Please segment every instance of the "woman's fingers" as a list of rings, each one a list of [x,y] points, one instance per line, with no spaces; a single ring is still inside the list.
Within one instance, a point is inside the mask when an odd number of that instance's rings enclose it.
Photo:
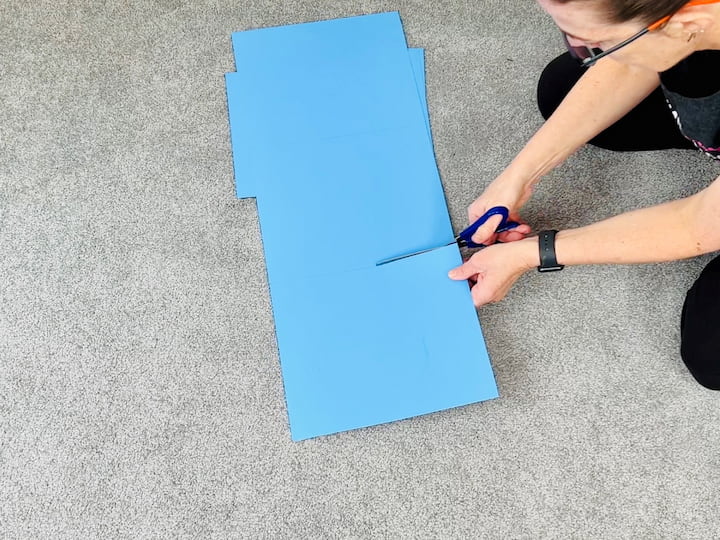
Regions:
[[[529,225],[525,224],[521,224],[515,228],[505,232],[498,234],[498,240],[505,243],[520,240],[524,238],[531,233],[531,229]]]

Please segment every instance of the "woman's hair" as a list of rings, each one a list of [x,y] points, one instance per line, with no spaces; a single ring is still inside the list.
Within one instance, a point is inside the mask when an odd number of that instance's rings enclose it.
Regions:
[[[604,7],[610,22],[619,23],[637,19],[646,24],[650,24],[666,16],[674,13],[680,10],[690,0],[594,0]],[[585,0],[553,0],[561,4],[578,1],[587,1]]]

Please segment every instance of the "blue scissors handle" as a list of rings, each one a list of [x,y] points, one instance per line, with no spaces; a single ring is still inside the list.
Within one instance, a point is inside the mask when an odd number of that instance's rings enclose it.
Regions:
[[[472,224],[457,235],[456,240],[461,247],[477,248],[486,246],[483,244],[479,244],[472,241],[472,236],[487,220],[496,215],[501,215],[502,219],[495,231],[497,233],[504,232],[516,227],[520,224],[509,220],[509,211],[507,207],[499,206],[491,208]]]

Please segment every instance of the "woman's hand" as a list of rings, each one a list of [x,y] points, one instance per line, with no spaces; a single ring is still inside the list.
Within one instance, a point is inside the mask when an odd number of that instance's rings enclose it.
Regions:
[[[494,232],[500,224],[501,216],[494,216],[476,231],[472,238],[474,242],[488,245],[492,244],[498,240],[502,242],[513,242],[522,239],[531,232],[531,228],[521,220],[518,213],[520,209],[530,197],[532,189],[513,180],[500,176],[469,206],[468,211],[469,222],[473,223],[483,215],[486,211],[495,206],[503,206],[508,208],[510,220],[520,223],[518,227],[499,234]]]
[[[503,298],[518,278],[526,271],[538,265],[538,251],[536,239],[530,239],[526,241],[492,245],[477,252],[473,255],[462,265],[449,272],[449,277],[454,280],[469,280],[471,284],[471,294],[476,308],[491,302],[497,302]]]

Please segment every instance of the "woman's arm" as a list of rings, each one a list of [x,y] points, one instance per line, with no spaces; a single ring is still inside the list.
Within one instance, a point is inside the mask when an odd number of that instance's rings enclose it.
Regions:
[[[608,263],[621,264],[658,262],[682,259],[720,250],[720,177],[707,188],[693,196],[652,207],[630,212],[587,226],[558,233],[556,240],[556,253],[561,264],[589,264]]]
[[[584,227],[562,231],[556,236],[556,253],[558,262],[565,265],[586,264],[624,264],[657,262],[681,259],[720,250],[720,176],[707,188],[692,196],[655,206],[622,214]],[[524,272],[539,265],[539,253],[537,236],[506,244],[495,244],[476,253],[467,262],[450,273],[450,278],[478,280],[472,291],[473,300],[477,306],[502,299],[517,278]]]
[[[509,171],[528,182],[535,181],[561,163],[583,145],[623,117],[659,86],[659,75],[651,71],[617,62],[611,58],[605,58],[587,70],[551,116],[529,141],[509,166]]]
[[[619,63],[611,58],[605,58],[587,70],[554,113],[527,143],[512,162],[488,187],[483,194],[470,205],[468,212],[470,222],[474,221],[491,207],[500,205],[508,207],[513,218],[518,219],[518,212],[530,196],[533,187],[540,178],[562,162],[584,144],[628,113],[659,85],[659,77],[657,73]],[[499,222],[499,218],[489,220],[472,238],[479,243],[491,243],[495,238],[493,233]],[[517,240],[529,231],[529,227],[523,226],[500,236],[503,241]]]

